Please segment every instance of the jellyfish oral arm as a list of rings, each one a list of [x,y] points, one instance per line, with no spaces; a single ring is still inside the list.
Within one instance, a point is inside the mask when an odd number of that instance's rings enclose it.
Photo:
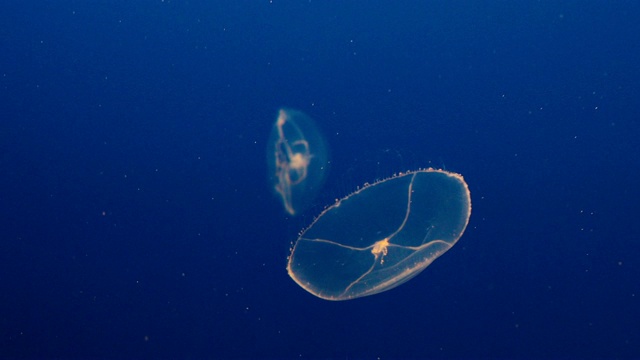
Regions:
[[[384,239],[376,242],[372,248],[371,253],[375,256],[376,260],[380,259],[380,265],[384,264],[384,256],[388,255],[389,237]]]

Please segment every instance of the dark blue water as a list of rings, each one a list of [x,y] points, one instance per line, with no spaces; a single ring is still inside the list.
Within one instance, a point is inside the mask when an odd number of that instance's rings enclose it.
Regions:
[[[180,1],[8,1],[0,4],[0,358],[270,358],[640,357],[640,254],[638,216],[640,161],[640,3],[634,1],[494,2]],[[463,174],[471,189],[473,209],[468,229],[457,245],[410,282],[385,293],[346,302],[327,302],[307,293],[290,279],[285,270],[290,244],[324,207],[365,183],[401,171],[432,166]],[[331,171],[316,204],[299,217],[288,217],[267,183],[266,143],[279,107],[297,108],[316,120],[331,149]]]

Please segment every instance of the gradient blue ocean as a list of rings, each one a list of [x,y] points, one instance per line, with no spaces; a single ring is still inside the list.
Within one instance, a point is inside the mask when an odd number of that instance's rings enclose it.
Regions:
[[[0,358],[339,358],[640,358],[640,350],[640,74],[640,2],[631,0],[507,1],[237,1],[165,0],[143,1],[5,1],[0,4]],[[469,224],[457,244],[413,279],[389,291],[348,301],[325,301],[304,290],[287,274],[287,259],[298,236],[324,208],[366,184],[406,171],[431,167],[460,173],[470,188],[472,208]],[[309,116],[326,141],[329,159],[327,177],[303,211],[290,216],[273,187],[268,169],[268,139],[281,108],[295,109]]]

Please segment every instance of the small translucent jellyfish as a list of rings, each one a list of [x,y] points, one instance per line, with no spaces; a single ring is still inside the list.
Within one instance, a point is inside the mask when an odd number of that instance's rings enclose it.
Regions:
[[[269,180],[275,192],[281,199],[285,209],[290,215],[295,215],[309,206],[316,196],[325,179],[328,169],[328,158],[326,142],[311,119],[301,112],[289,109],[280,109],[278,117],[274,125],[268,142],[267,157],[269,176]]]

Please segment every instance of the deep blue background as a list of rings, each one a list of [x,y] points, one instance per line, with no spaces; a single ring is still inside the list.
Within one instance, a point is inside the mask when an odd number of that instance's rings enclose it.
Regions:
[[[640,161],[640,3],[636,1],[309,1],[7,1],[0,5],[0,357],[139,357],[144,358],[311,357],[640,357],[640,232],[638,216]],[[285,269],[290,243],[324,206],[366,182],[400,171],[431,166],[463,173],[472,191],[473,211],[468,229],[457,245],[416,278],[392,291],[352,301],[332,303],[311,296],[290,280]],[[289,218],[267,185],[266,140],[281,105],[298,109],[316,119],[332,150],[332,169],[316,206],[301,217]]]

